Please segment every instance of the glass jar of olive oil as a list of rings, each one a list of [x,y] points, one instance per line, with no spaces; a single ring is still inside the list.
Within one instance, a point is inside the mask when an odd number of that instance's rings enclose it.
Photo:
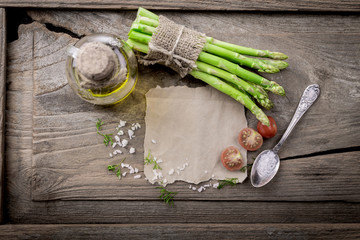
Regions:
[[[126,43],[126,42],[115,36],[110,34],[92,34],[81,39],[73,46],[69,47],[67,51],[68,56],[66,63],[66,73],[69,84],[76,94],[85,101],[98,105],[109,105],[117,103],[126,98],[133,90],[137,81],[138,73],[138,66],[136,57],[133,51]]]

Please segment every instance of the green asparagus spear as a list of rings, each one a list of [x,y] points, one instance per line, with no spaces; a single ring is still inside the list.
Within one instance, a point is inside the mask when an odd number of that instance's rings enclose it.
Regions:
[[[255,98],[260,104],[262,106],[267,109],[273,108],[273,104],[265,91],[261,91],[257,88],[243,80],[239,78],[235,75],[223,70],[208,64],[198,61],[196,61],[197,68],[201,71],[216,76],[234,84],[241,89],[245,91]]]
[[[226,49],[236,52],[240,54],[259,57],[265,57],[270,58],[276,60],[284,60],[288,58],[285,54],[278,52],[272,52],[268,50],[262,50],[245,47],[240,46],[235,44],[228,43],[223,41],[217,40],[211,37],[207,37],[207,42]],[[137,16],[141,16],[150,19],[154,20],[155,21],[151,21],[151,25],[150,26],[158,25],[159,24],[155,22],[159,19],[158,15],[155,14],[143,8],[139,8],[138,11]],[[143,19],[143,22],[147,20]]]
[[[269,121],[265,113],[246,95],[229,85],[225,83],[218,78],[214,76],[200,71],[194,70],[190,71],[190,75],[207,83],[218,90],[226,94],[234,99],[239,102],[247,108],[255,115],[258,120],[264,124],[264,125],[269,126]]]

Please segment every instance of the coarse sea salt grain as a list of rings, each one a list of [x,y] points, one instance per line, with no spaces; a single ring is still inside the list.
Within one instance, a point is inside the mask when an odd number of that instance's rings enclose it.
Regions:
[[[131,147],[129,151],[130,155],[131,154],[135,153],[135,148]]]
[[[136,173],[138,173],[139,169],[138,171],[138,168],[135,168],[134,171]]]
[[[126,147],[128,143],[128,140],[124,139],[123,139],[121,143],[122,145],[122,147]]]
[[[115,138],[116,142],[120,142],[120,140],[119,136],[115,135]]]
[[[112,153],[109,153],[110,158],[114,157],[113,156]]]
[[[174,173],[174,169],[172,168],[171,170],[170,168],[169,175],[173,175]]]
[[[189,189],[193,188],[192,187],[192,185],[189,185]]]
[[[155,144],[157,143],[156,140],[152,139],[151,142]]]
[[[219,183],[215,183],[211,186],[213,186],[213,188],[217,188],[219,185]]]
[[[123,175],[121,176],[125,177],[127,173],[128,172],[125,172],[121,174]]]
[[[124,134],[123,130],[119,130],[117,134],[117,135],[121,136],[124,135]]]
[[[206,170],[203,172],[206,174],[209,172]]]
[[[137,179],[141,178],[141,177],[140,173],[139,175],[135,175],[134,178]]]
[[[126,121],[120,120],[119,125],[119,127],[124,127],[126,125]]]
[[[130,128],[128,131],[129,139],[133,139],[131,138],[135,137],[134,134],[134,130],[133,132]]]
[[[117,144],[116,142],[112,144],[112,148],[115,148]]]
[[[198,189],[196,187],[192,187],[192,190],[195,191]]]

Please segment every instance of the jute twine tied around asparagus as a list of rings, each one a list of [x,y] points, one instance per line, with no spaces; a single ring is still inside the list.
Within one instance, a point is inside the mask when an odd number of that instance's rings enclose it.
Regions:
[[[189,73],[196,66],[195,62],[202,50],[206,42],[206,36],[203,34],[178,24],[161,15],[159,17],[159,24],[155,31],[149,44],[149,51],[147,55],[138,60],[145,65],[151,65],[157,63],[164,64],[179,73],[182,78]]]

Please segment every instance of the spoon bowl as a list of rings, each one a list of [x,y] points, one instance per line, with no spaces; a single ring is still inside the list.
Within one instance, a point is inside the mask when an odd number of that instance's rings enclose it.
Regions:
[[[299,104],[289,125],[279,142],[275,146],[272,150],[266,150],[260,153],[255,160],[250,174],[251,182],[254,187],[261,187],[265,185],[271,181],[278,171],[280,164],[280,159],[277,153],[297,123],[306,111],[308,110],[318,97],[320,93],[319,85],[313,84],[307,87],[304,92],[300,100]]]
[[[280,159],[277,153],[273,150],[265,150],[259,154],[255,160],[255,161],[252,167],[251,176],[251,182],[254,187],[261,187],[267,184],[276,174],[279,168],[280,164]]]

